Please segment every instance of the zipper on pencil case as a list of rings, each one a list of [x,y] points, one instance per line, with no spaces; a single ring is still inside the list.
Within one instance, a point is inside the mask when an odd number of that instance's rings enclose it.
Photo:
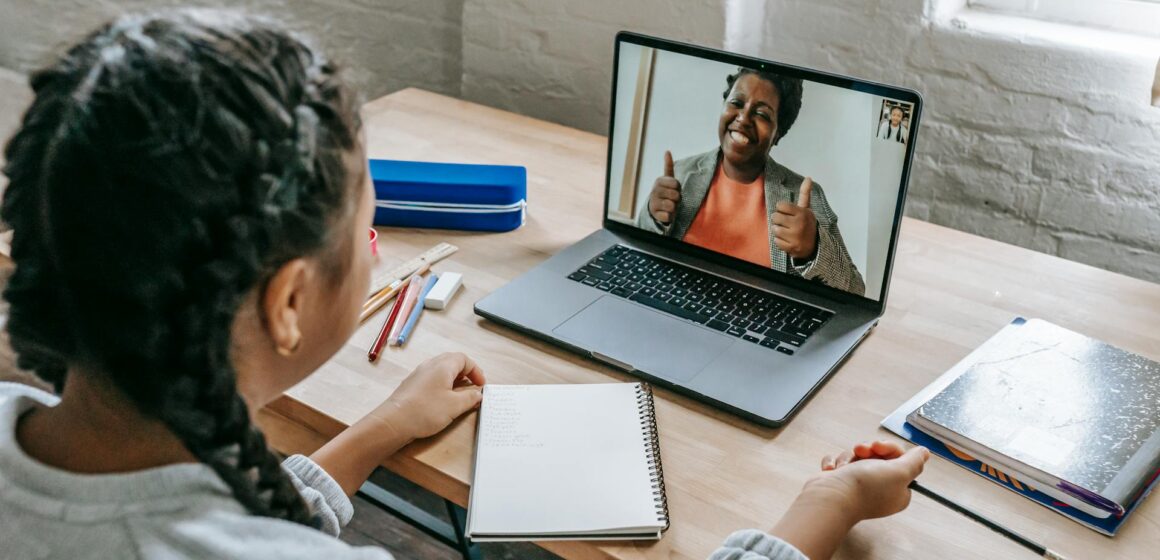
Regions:
[[[526,208],[526,200],[521,200],[512,204],[500,205],[444,203],[432,202],[397,201],[376,201],[376,207],[385,209],[428,212],[474,213],[483,214],[495,214],[522,211]]]

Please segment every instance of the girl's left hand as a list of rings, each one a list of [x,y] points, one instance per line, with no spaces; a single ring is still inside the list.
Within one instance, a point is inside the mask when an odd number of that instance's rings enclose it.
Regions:
[[[422,438],[431,436],[441,431],[462,414],[479,406],[482,399],[481,389],[485,382],[484,374],[477,364],[463,353],[445,353],[423,362],[410,374],[387,400],[371,414],[412,438]]]

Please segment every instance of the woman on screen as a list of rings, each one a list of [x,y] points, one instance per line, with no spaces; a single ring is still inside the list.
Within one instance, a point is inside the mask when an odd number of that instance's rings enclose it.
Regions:
[[[767,267],[860,295],[866,293],[863,278],[852,261],[837,226],[837,219],[819,185],[775,162],[769,152],[788,131],[802,108],[802,81],[754,69],[740,68],[727,78],[726,100],[718,123],[719,148],[673,162],[671,154],[666,151],[664,174],[655,181],[646,205],[639,210],[636,222],[638,227]]]

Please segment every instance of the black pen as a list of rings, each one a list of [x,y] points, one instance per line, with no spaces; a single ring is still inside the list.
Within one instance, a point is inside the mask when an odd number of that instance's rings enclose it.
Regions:
[[[927,488],[916,481],[912,481],[908,486],[913,490],[973,520],[1034,552],[1040,557],[1052,560],[1066,560],[1066,557],[1039,544],[978,514]]]

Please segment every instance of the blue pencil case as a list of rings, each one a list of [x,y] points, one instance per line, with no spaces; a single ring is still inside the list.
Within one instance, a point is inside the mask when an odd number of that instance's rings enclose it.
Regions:
[[[526,211],[526,168],[519,166],[456,164],[371,159],[369,165],[376,195],[375,225],[388,226],[502,232],[516,229],[524,223]]]

